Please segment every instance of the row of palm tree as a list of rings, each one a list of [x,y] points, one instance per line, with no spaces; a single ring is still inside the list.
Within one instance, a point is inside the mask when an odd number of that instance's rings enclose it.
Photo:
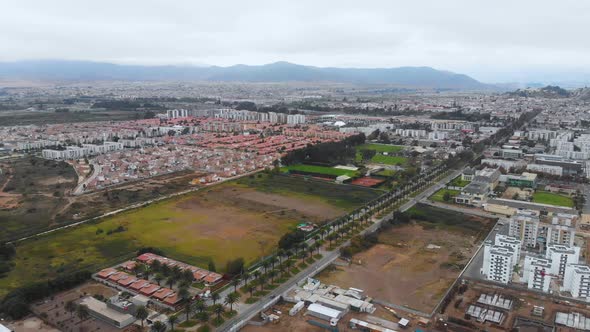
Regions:
[[[277,276],[284,277],[286,270],[290,270],[293,265],[293,257],[303,259],[310,257],[316,249],[318,252],[326,239],[331,247],[333,242],[350,235],[368,225],[373,215],[382,213],[400,201],[409,197],[410,193],[428,186],[444,169],[441,165],[424,174],[419,174],[415,181],[407,183],[400,188],[391,191],[368,203],[364,206],[353,211],[346,216],[339,218],[319,229],[312,237],[314,241],[310,244],[305,241],[294,245],[292,249],[287,250],[281,249],[274,255],[261,263],[263,271],[257,270],[253,273],[245,272],[233,279],[231,283],[235,293],[242,280],[244,281],[245,289],[252,297],[258,286],[262,292],[268,280],[272,284]],[[248,282],[252,277],[252,283]]]

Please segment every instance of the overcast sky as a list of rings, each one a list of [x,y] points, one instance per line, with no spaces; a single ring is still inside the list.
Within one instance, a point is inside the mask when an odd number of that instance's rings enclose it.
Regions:
[[[31,59],[70,59],[103,61],[132,64],[211,64],[215,65],[256,64],[284,61],[316,66],[371,67],[428,66],[467,74],[486,82],[529,80],[552,74],[583,72],[590,73],[590,1],[582,0],[486,0],[379,1],[363,0],[350,1],[298,0],[289,1],[223,0],[210,1],[192,0],[94,0],[7,0],[0,7],[0,61]]]

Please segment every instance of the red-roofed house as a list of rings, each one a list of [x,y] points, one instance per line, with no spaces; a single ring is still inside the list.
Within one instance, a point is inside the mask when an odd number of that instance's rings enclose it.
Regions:
[[[209,274],[203,279],[205,283],[210,284],[214,284],[221,280],[222,279],[222,275],[217,273],[212,272]]]
[[[136,278],[132,276],[127,276],[129,277],[119,280],[117,283],[122,286],[127,287],[137,281],[137,279]]]
[[[133,271],[133,270],[137,264],[136,262],[132,261],[128,261],[122,264],[121,265],[122,268],[128,271]]]
[[[116,282],[127,277],[129,275],[123,272],[118,272],[113,274],[108,278],[109,281]]]
[[[138,291],[150,284],[147,280],[139,279],[130,285],[129,287],[131,290]]]
[[[193,275],[195,279],[195,280],[199,281],[206,277],[211,272],[204,270],[198,270],[194,272]]]
[[[96,274],[99,278],[106,279],[112,275],[113,274],[117,273],[117,270],[113,268],[107,268],[102,270]]]
[[[167,288],[161,288],[161,289],[154,293],[152,296],[158,300],[162,301],[167,297],[174,293],[175,292],[171,289]]]
[[[179,298],[177,293],[172,293],[172,294],[165,298],[162,302],[165,304],[173,306],[177,304],[181,301],[181,298]]]
[[[156,291],[161,287],[155,284],[148,284],[148,285],[142,288],[139,292],[144,295],[149,296],[150,296],[156,292]]]

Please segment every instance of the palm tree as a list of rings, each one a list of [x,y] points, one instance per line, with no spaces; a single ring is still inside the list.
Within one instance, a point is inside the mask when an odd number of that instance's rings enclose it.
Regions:
[[[282,262],[282,257],[285,256],[285,251],[283,249],[279,249],[277,253],[278,261],[279,259],[279,264],[283,263]]]
[[[187,269],[182,272],[182,279],[188,283],[192,283],[194,279],[194,275],[193,274],[190,270]]]
[[[89,317],[89,310],[87,306],[85,305],[78,305],[76,311],[77,316],[79,317],[81,321],[83,321]]]
[[[286,266],[288,271],[290,271],[293,264],[293,261],[291,260],[287,260],[286,262],[285,260],[285,264]]]
[[[202,313],[206,308],[205,302],[203,300],[199,299],[194,303],[194,309],[200,313]]]
[[[216,304],[216,300],[217,302],[220,298],[220,297],[219,293],[212,293],[211,298],[213,302],[213,306],[214,305]]]
[[[230,312],[234,311],[233,310],[233,304],[237,302],[239,300],[239,296],[238,294],[234,292],[227,295],[225,299],[225,304],[229,305],[230,307]]]
[[[191,314],[193,310],[193,307],[190,301],[186,301],[184,305],[184,309],[186,316],[186,320],[188,321]]]
[[[151,331],[156,332],[165,332],[167,328],[166,324],[160,321],[155,321],[151,328]]]
[[[168,323],[170,324],[172,332],[174,329],[174,325],[178,319],[179,318],[175,315],[172,315],[168,317]]]
[[[137,264],[133,267],[133,271],[136,276],[139,276],[144,270],[144,268],[142,264]]]
[[[152,271],[150,267],[151,266],[145,265],[141,265],[143,266],[142,271],[143,274],[145,279],[148,281]]]
[[[161,273],[157,273],[154,278],[158,285],[159,287],[161,282],[164,278],[164,277]]]
[[[160,271],[164,276],[168,277],[170,274],[170,267],[167,265],[165,264],[164,263],[160,269]]]
[[[270,270],[272,271],[269,271],[268,275],[270,279],[272,285],[273,282],[273,279],[276,275],[276,271],[274,270]]]
[[[215,305],[214,306],[213,311],[217,316],[217,321],[220,321],[221,319],[221,315],[224,311],[223,305],[217,304]]]
[[[136,309],[135,316],[136,318],[141,320],[141,325],[143,330],[144,323],[144,320],[148,318],[149,313],[145,306],[138,306],[137,311]]]
[[[151,264],[151,268],[153,272],[158,273],[156,272],[160,272],[162,265],[162,263],[158,260],[154,260]]]
[[[253,297],[253,292],[255,291],[256,287],[253,285],[249,285],[247,286],[247,290],[250,294],[250,297]]]
[[[264,273],[266,273],[269,266],[270,265],[268,260],[267,260],[263,262],[262,264],[263,270],[264,268]]]
[[[169,288],[172,288],[174,284],[175,284],[177,280],[175,276],[174,275],[170,275],[167,280],[167,285],[168,283]]]
[[[244,281],[245,285],[246,285],[250,277],[251,277],[249,273],[247,272],[243,272],[242,274],[242,278]]]
[[[240,280],[239,276],[236,276],[231,282],[231,284],[234,288],[234,292],[238,291],[237,290],[237,288],[240,282]]]
[[[69,301],[65,303],[64,309],[68,312],[70,313],[70,318],[74,317],[73,316],[74,311],[75,312],[77,308],[76,304],[73,301]]]
[[[277,261],[277,258],[273,256],[273,257],[270,258],[269,261],[271,268],[272,269],[274,269],[274,266]]]
[[[265,290],[264,289],[264,285],[266,281],[266,277],[265,275],[261,275],[259,279],[258,280],[259,284],[261,288],[261,291]]]

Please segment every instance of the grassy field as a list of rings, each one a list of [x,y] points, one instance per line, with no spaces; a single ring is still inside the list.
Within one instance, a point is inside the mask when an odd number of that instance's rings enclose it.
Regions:
[[[310,165],[299,164],[295,165],[292,165],[282,168],[282,170],[287,171],[295,171],[309,173],[332,176],[337,177],[337,176],[346,175],[351,177],[355,177],[359,175],[359,171],[353,171],[342,169],[335,168],[331,167]]]
[[[0,123],[7,126],[11,125],[31,125],[61,123],[88,122],[99,121],[118,121],[140,119],[144,118],[144,112],[128,111],[100,110],[90,110],[92,111],[59,113],[53,112],[39,112],[17,111],[4,111],[0,112]]]
[[[573,199],[570,197],[552,193],[543,191],[538,191],[533,194],[533,202],[537,203],[554,205],[558,206],[573,207],[574,205]]]
[[[362,162],[363,160],[361,150],[372,150],[377,153],[372,157],[370,161],[374,163],[390,165],[399,165],[407,163],[407,158],[398,156],[384,155],[383,153],[393,154],[401,151],[405,148],[402,146],[379,144],[364,144],[356,147],[356,154],[355,158],[356,162]]]
[[[14,261],[16,265],[0,282],[0,297],[12,289],[27,283],[54,277],[61,274],[83,269],[95,270],[116,263],[133,256],[137,249],[148,246],[161,248],[168,256],[203,267],[212,259],[221,271],[228,260],[241,257],[250,263],[273,250],[279,238],[302,220],[320,223],[336,217],[378,195],[377,191],[316,181],[312,184],[301,178],[261,174],[228,183],[206,188],[201,191],[161,202],[96,222],[58,231],[45,236],[19,243]]]
[[[402,165],[406,163],[407,162],[407,158],[398,156],[388,156],[380,154],[376,154],[375,156],[371,158],[371,162],[380,164],[393,165]]]
[[[77,182],[77,176],[73,168],[67,164],[32,157],[7,160],[0,162],[3,172],[0,176],[0,239],[4,239],[30,231],[44,229],[55,221],[55,217],[68,204],[64,194],[74,187]]]
[[[460,187],[464,187],[468,185],[471,181],[463,180],[462,180],[460,176],[452,180],[449,184],[451,186]]]
[[[364,144],[357,146],[357,151],[360,150],[373,150],[377,152],[381,152],[396,153],[402,151],[404,148],[404,146],[382,144],[380,144],[366,143],[368,144]]]
[[[397,171],[386,169],[383,170],[376,173],[375,174],[375,175],[387,177],[393,177],[397,172]]]
[[[460,191],[443,188],[434,193],[429,199],[433,200],[433,201],[445,203],[453,202],[454,197],[460,194]],[[444,196],[447,192],[449,193],[451,198],[448,202],[444,200]]]

